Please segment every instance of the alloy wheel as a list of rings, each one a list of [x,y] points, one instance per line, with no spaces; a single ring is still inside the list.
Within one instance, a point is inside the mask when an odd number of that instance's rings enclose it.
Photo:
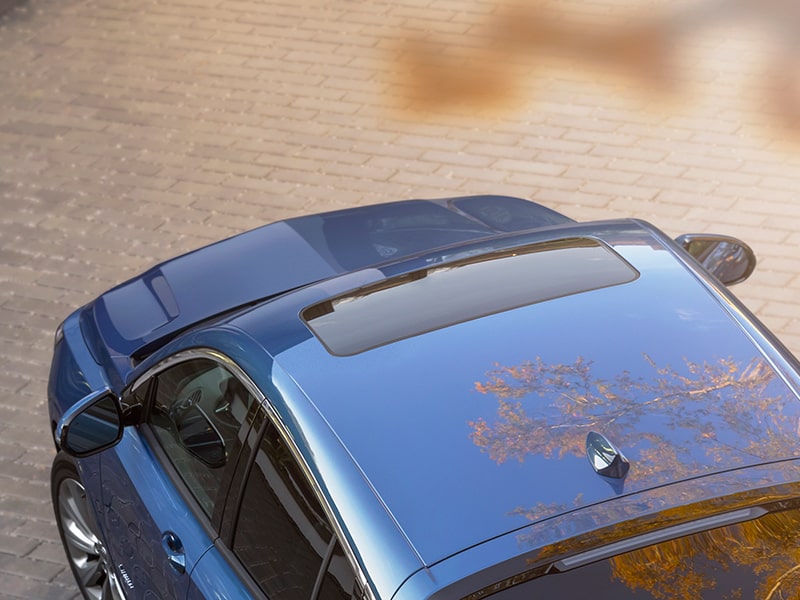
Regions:
[[[59,520],[68,557],[75,575],[88,600],[124,600],[125,596],[117,578],[109,564],[105,547],[97,535],[88,505],[85,489],[79,481],[69,477],[62,480],[58,487],[58,502]]]

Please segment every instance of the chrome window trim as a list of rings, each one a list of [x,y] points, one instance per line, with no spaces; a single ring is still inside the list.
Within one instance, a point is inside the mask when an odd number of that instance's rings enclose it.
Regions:
[[[219,351],[209,348],[197,348],[179,352],[163,360],[152,367],[139,376],[130,387],[130,391],[135,391],[150,379],[177,364],[200,358],[209,359],[220,364],[237,377],[240,381],[257,400],[262,403],[267,399],[262,392],[244,371],[231,359]]]
[[[146,383],[153,377],[178,364],[192,360],[205,359],[216,362],[230,371],[248,390],[264,410],[300,467],[322,507],[335,535],[338,540],[362,590],[364,590],[369,600],[375,600],[376,596],[347,538],[344,534],[344,529],[336,518],[333,510],[289,430],[264,393],[235,361],[220,351],[205,347],[199,347],[179,352],[166,358],[150,368],[134,380],[129,389],[133,392]],[[232,555],[236,556],[231,548]]]

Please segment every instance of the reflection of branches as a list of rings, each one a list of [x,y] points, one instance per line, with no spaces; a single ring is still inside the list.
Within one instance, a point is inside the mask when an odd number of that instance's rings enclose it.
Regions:
[[[493,423],[481,418],[470,423],[472,441],[499,464],[512,458],[522,462],[529,453],[547,457],[584,454],[587,431],[595,429],[616,442],[636,464],[628,479],[649,479],[652,484],[698,474],[707,469],[695,450],[700,447],[712,461],[732,466],[754,458],[759,460],[792,455],[797,441],[797,426],[781,409],[784,404],[783,389],[774,372],[763,359],[755,359],[744,366],[731,358],[699,363],[685,360],[682,368],[659,367],[645,354],[645,361],[653,371],[648,377],[633,377],[627,370],[611,378],[595,378],[592,374],[592,363],[579,356],[573,364],[549,364],[540,358],[510,367],[500,366],[488,373],[486,383],[476,383],[477,391],[495,396],[499,405]],[[658,428],[641,422],[658,418]]]
[[[765,598],[765,600],[771,600],[774,594],[783,584],[787,577],[793,575],[796,571],[800,570],[800,565],[796,565],[789,569],[780,576]]]
[[[646,354],[637,375],[624,371],[612,377],[595,377],[593,363],[580,357],[570,364],[545,362],[541,357],[515,366],[498,366],[488,373],[485,381],[474,384],[477,391],[497,398],[497,413],[492,421],[482,418],[471,422],[471,440],[499,464],[512,458],[521,462],[530,456],[557,457],[584,455],[586,434],[592,429],[600,431],[621,447],[633,464],[627,481],[645,481],[648,487],[709,472],[708,459],[724,468],[794,456],[798,438],[797,418],[784,409],[790,395],[767,362],[758,357],[744,364],[731,357],[697,363],[684,358],[681,367],[660,366]],[[736,564],[759,576],[759,597],[775,597],[783,589],[797,590],[800,553],[794,540],[800,525],[799,511],[783,511],[750,521],[635,550],[610,559],[613,578],[632,590],[641,589],[660,600],[699,599],[719,583],[709,574]],[[541,503],[511,511],[534,522],[584,505],[579,494],[571,505]],[[620,538],[620,525],[591,534],[591,546]],[[670,519],[691,519],[694,512],[673,499]],[[723,597],[738,598],[736,589],[730,588]],[[675,485],[661,489],[664,494]]]
[[[532,522],[539,520],[541,518],[555,514],[562,513],[569,508],[566,505],[557,503],[538,503],[532,507],[525,508],[519,507],[513,510],[510,514],[522,516]],[[579,507],[582,503],[582,494],[578,494],[573,503],[573,507]]]
[[[612,576],[632,590],[643,589],[659,600],[701,600],[707,590],[718,588],[718,597],[742,598],[742,590],[734,583],[715,579],[712,574],[726,572],[732,565],[752,574],[756,579],[751,595],[769,600],[780,590],[789,591],[791,599],[797,597],[797,579],[788,585],[799,568],[800,551],[796,543],[796,533],[800,520],[797,509],[765,515],[759,519],[696,534],[621,554],[611,559]]]

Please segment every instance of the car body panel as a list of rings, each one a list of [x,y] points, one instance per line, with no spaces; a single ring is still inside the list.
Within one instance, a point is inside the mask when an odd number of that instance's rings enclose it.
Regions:
[[[94,338],[99,360],[125,379],[130,369],[130,356],[146,356],[180,331],[215,315],[271,297],[297,287],[376,264],[393,261],[436,248],[492,236],[505,231],[572,222],[567,217],[530,202],[500,196],[477,196],[437,201],[416,200],[369,206],[295,218],[266,225],[167,261],[101,295],[86,312],[83,325],[88,337]],[[507,213],[516,217],[502,224],[494,217],[500,204],[508,205]],[[493,208],[487,222],[478,220],[483,204]],[[468,214],[459,209],[466,201]]]
[[[800,461],[792,460],[716,474],[622,497],[615,500],[581,508],[554,518],[542,520],[525,528],[466,550],[411,577],[395,596],[395,600],[411,600],[416,598],[429,597],[439,600],[468,597],[488,588],[496,592],[523,582],[524,574],[534,569],[550,565],[563,558],[679,524],[684,524],[715,515],[724,515],[746,507],[792,505],[800,496]]]
[[[95,359],[84,338],[80,324],[81,311],[76,311],[66,318],[60,329],[61,333],[55,345],[48,385],[48,398],[52,429],[55,433],[55,423],[69,407],[90,393],[105,388],[118,392],[122,388]]]
[[[98,330],[103,331],[106,344],[118,355],[128,356],[167,333],[174,332],[213,315],[306,283],[334,275],[336,271],[311,248],[286,223],[275,223],[234,237],[172,260],[152,269],[142,276],[106,292],[95,302],[94,313]],[[275,260],[278,252],[291,256],[291,260]]]
[[[104,389],[115,389],[119,393],[121,385],[112,386],[113,377],[97,363],[84,338],[80,324],[81,311],[75,311],[67,317],[60,327],[56,340],[48,383],[48,410],[51,430],[55,439],[58,421],[64,416],[68,409],[93,392]],[[102,500],[101,455],[92,455],[77,461],[76,467],[79,473],[82,484],[87,492],[87,498],[91,498],[96,522],[101,524]]]
[[[456,597],[519,574],[549,548],[589,547],[622,534],[662,526],[665,518],[679,521],[797,491],[798,363],[731,294],[656,228],[635,219],[578,224],[560,214],[521,200],[485,196],[365,207],[271,224],[163,263],[100,297],[68,318],[55,354],[48,391],[53,423],[85,394],[104,386],[121,395],[161,362],[185,350],[208,349],[228,357],[263,393],[272,419],[297,450],[335,522],[338,535],[378,598]],[[508,256],[565,239],[590,240],[633,268],[634,278],[571,289],[487,312],[465,313],[457,319],[334,356],[303,319],[304,311],[327,301],[369,298],[381,286],[423,279],[482,257]],[[133,531],[154,542],[177,521],[189,555],[188,575],[175,585],[155,545],[144,551],[151,574],[133,568],[142,589],[188,597],[213,597],[217,586],[237,581],[236,574],[215,572],[232,566],[206,523],[200,523],[137,429],[128,429],[118,447],[77,462],[89,480],[88,495],[98,499],[102,464],[103,503],[93,503],[122,566],[133,556]],[[591,430],[603,434],[627,456],[632,467],[624,479],[596,474],[585,455],[585,439]],[[446,288],[430,297],[431,307],[454,300]],[[566,282],[573,269],[562,267]]]
[[[224,598],[228,600],[251,600],[252,594],[242,583],[240,573],[232,569],[230,563],[216,547],[212,547],[201,558],[192,573],[192,588],[188,593],[187,600],[203,600],[211,598]]]
[[[116,447],[102,455],[102,486],[103,508],[101,516],[107,549],[119,574],[125,573],[126,592],[130,599],[163,598],[185,598],[194,587],[192,572],[200,559],[213,545],[214,540],[188,508],[185,500],[155,458],[149,444],[144,441],[136,428],[126,428],[123,438]],[[168,562],[161,538],[167,532],[173,532],[183,545],[186,566],[185,573],[177,572]]]
[[[184,505],[174,488],[152,462],[140,460],[149,454],[139,441],[136,431],[128,428],[119,444],[106,452],[77,460],[77,468],[94,512],[94,517],[106,543],[112,546],[110,565],[130,598],[164,597],[166,590],[177,592],[177,597],[183,597],[194,587],[189,577],[174,577],[163,560],[164,552],[156,545],[160,540],[158,525],[153,522],[153,515],[179,514],[174,507]],[[121,393],[121,385],[114,375],[98,363],[83,333],[80,323],[80,311],[76,311],[65,320],[55,347],[48,393],[50,415],[53,425],[67,409],[94,391],[106,388]],[[187,545],[191,564],[211,545],[208,536],[185,518],[172,524],[180,531]]]
[[[195,331],[176,339],[140,365],[135,373],[146,372],[165,358],[189,349],[212,348],[234,361],[267,397],[270,414],[292,440],[304,457],[307,466],[321,487],[320,491],[334,512],[333,516],[342,526],[342,534],[356,554],[354,558],[362,565],[374,588],[390,593],[399,587],[409,574],[424,566],[384,506],[378,501],[368,481],[323,417],[297,386],[294,378],[283,369],[248,332],[228,324]],[[360,272],[347,277],[354,283],[374,280],[374,276]],[[280,337],[280,327],[272,333]]]
[[[648,229],[635,222],[608,223],[602,238],[642,274],[636,281],[518,308],[420,335],[347,357],[332,356],[316,338],[308,338],[275,354],[276,361],[292,376],[339,436],[427,565],[463,549],[570,510],[670,483],[772,461],[794,458],[800,405],[797,396],[729,310]],[[633,466],[625,481],[611,481],[594,473],[585,455],[585,435],[596,428],[627,454]],[[304,306],[316,295],[313,286],[232,320],[270,349],[271,329],[283,305]],[[559,236],[588,233],[589,228],[580,226],[558,231]],[[537,390],[537,378],[551,381]]]

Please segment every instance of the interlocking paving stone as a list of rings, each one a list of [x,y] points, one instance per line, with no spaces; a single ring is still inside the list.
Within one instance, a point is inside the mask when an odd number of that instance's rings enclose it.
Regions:
[[[492,21],[508,5],[484,0],[271,1],[195,0],[0,0],[0,598],[68,599],[77,595],[62,555],[49,504],[48,471],[53,454],[44,398],[54,328],[70,311],[103,290],[168,257],[265,222],[310,212],[412,197],[438,197],[491,192],[530,197],[579,220],[631,216],[652,220],[670,234],[711,231],[738,235],[751,243],[762,263],[751,279],[734,290],[796,354],[800,351],[800,233],[800,131],[787,125],[759,70],[771,56],[747,26],[697,34],[678,43],[688,66],[666,90],[651,86],[655,74],[628,56],[618,65],[526,52],[522,43],[503,69],[496,64],[475,81],[457,82],[415,111],[402,50],[408,40],[423,40],[446,47],[443,57],[474,56],[493,34]],[[585,24],[607,24],[642,3],[601,0],[591,3],[554,3]],[[497,95],[497,103],[471,104],[468,93],[485,99]]]

